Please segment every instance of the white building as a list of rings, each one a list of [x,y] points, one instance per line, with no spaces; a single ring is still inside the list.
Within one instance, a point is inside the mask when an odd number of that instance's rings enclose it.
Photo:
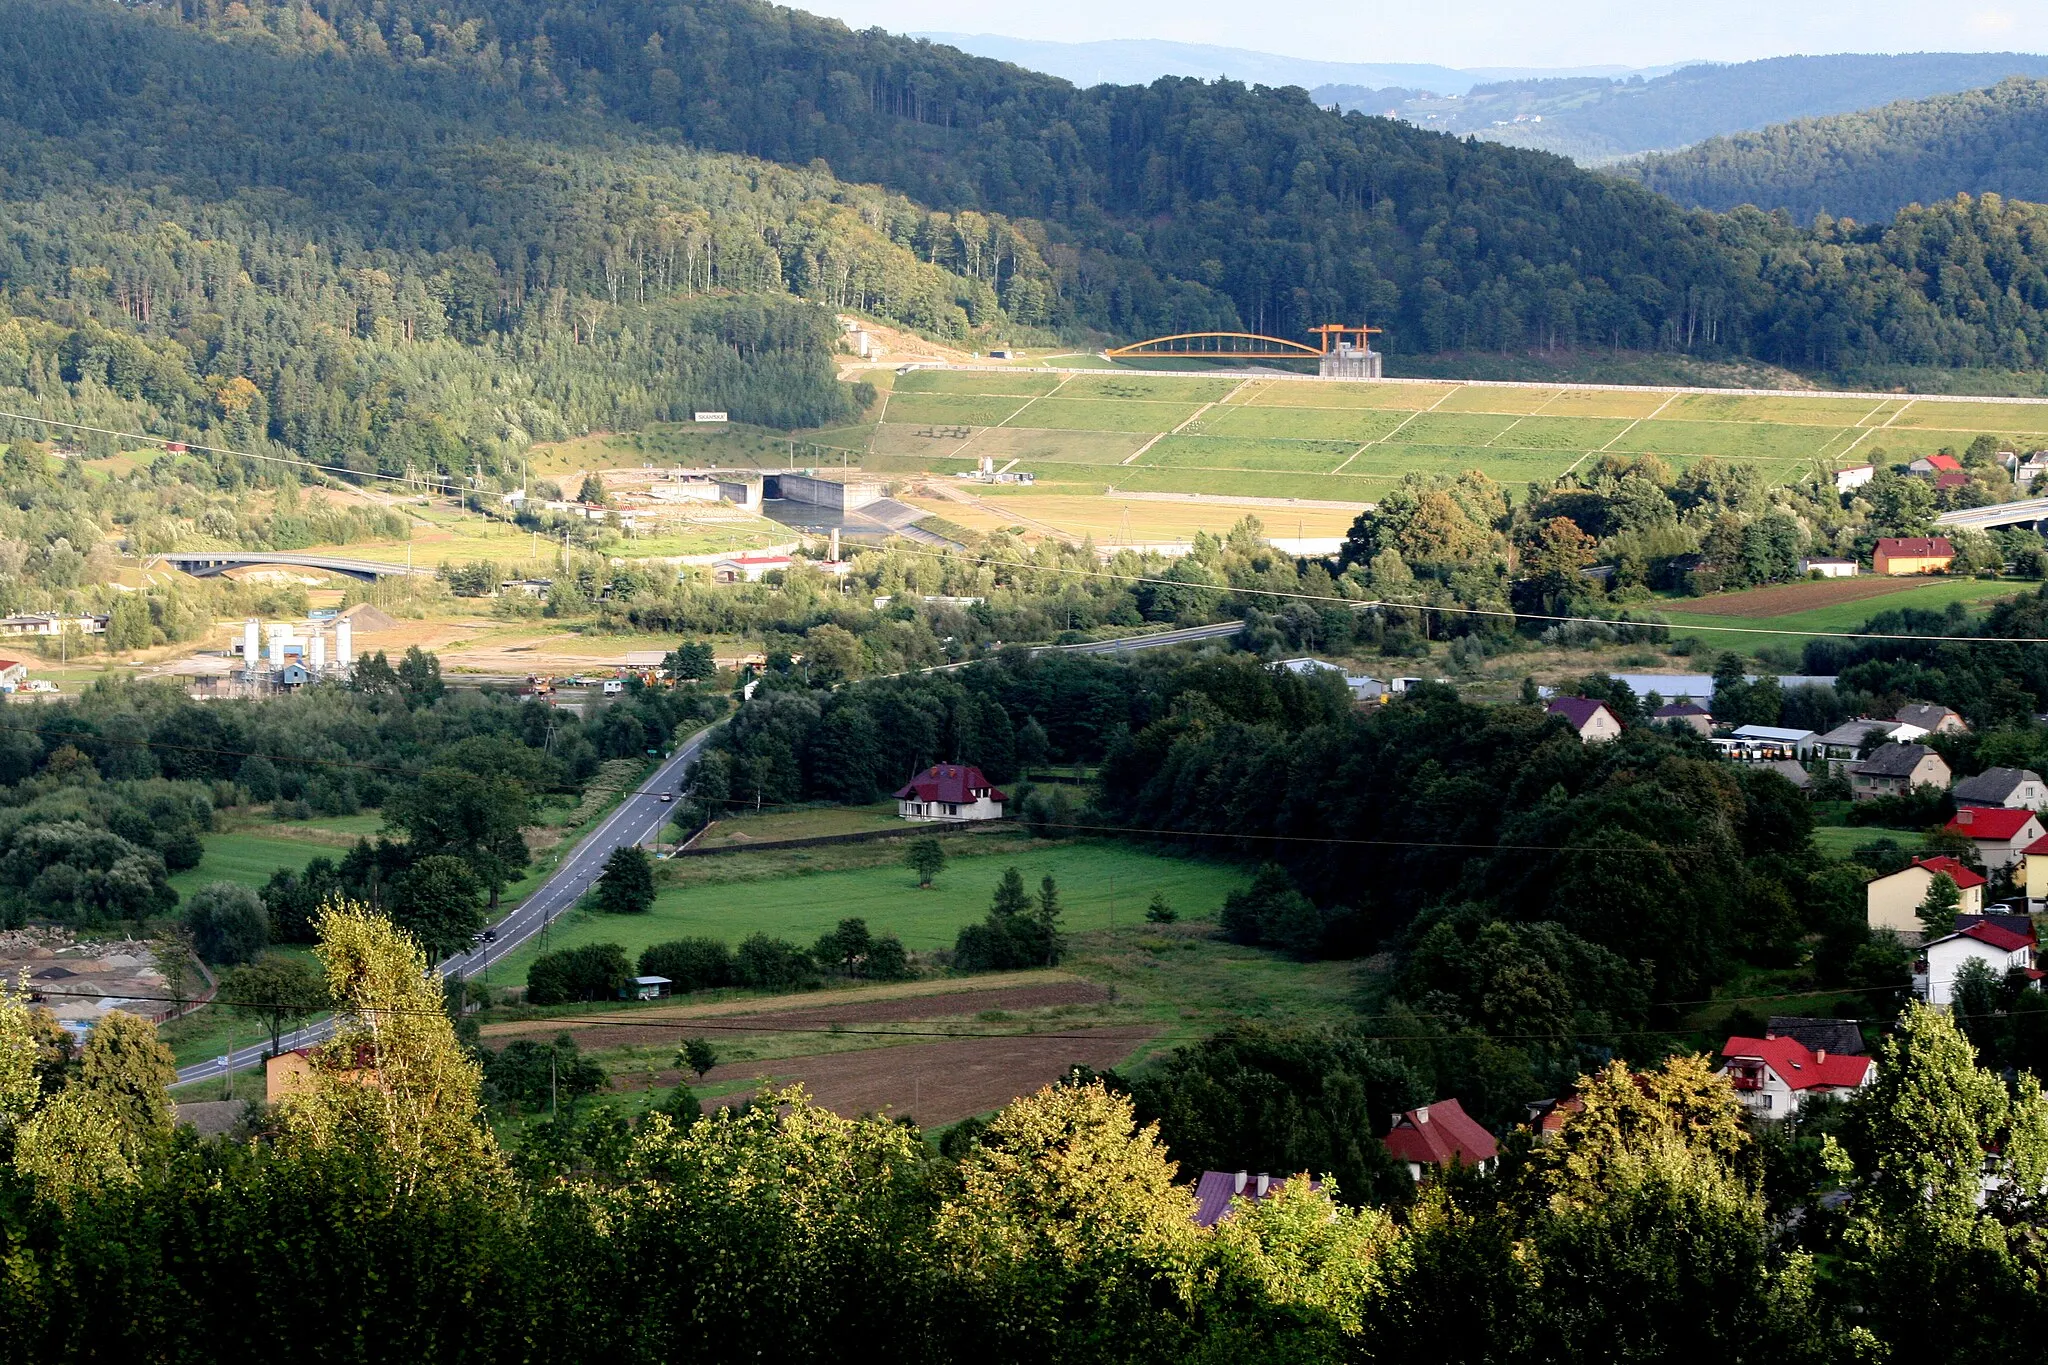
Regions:
[[[1981,961],[2001,980],[2013,968],[2034,974],[2034,939],[2030,928],[2022,933],[2018,926],[2027,922],[2020,916],[1985,916],[1965,928],[1926,943],[1925,947],[1927,970],[1923,995],[1929,1005],[1944,1006],[1952,1004],[1957,976],[1969,961]]]
[[[1874,464],[1866,463],[1847,467],[1836,472],[1834,479],[1838,493],[1845,493],[1868,484],[1873,480],[1876,472]]]
[[[1321,672],[1331,672],[1340,675],[1357,703],[1385,701],[1390,692],[1386,684],[1367,675],[1351,675],[1339,665],[1322,660],[1306,657],[1281,661],[1281,667],[1298,676]]]
[[[1818,574],[1824,578],[1848,578],[1856,576],[1859,570],[1858,563],[1852,559],[1810,557],[1801,560],[1799,566],[1801,574]]]
[[[1007,796],[993,786],[976,766],[940,763],[914,776],[895,796],[901,818],[915,822],[963,823],[1001,818]]]
[[[1755,1116],[1778,1121],[1792,1116],[1812,1097],[1838,1094],[1862,1088],[1874,1080],[1875,1068],[1870,1057],[1809,1050],[1795,1039],[1767,1034],[1764,1038],[1732,1037],[1724,1044],[1721,1072],[1728,1076],[1743,1105]]]
[[[750,555],[742,554],[717,561],[711,566],[714,581],[723,584],[760,582],[768,572],[787,572],[794,561],[787,555]]]

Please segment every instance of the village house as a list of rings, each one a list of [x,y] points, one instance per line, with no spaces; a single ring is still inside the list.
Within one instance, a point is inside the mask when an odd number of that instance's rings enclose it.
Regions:
[[[2004,807],[2039,811],[2048,800],[2048,786],[2039,775],[2031,770],[1996,767],[1956,783],[1952,795],[1959,806]]]
[[[1800,573],[1808,575],[1817,575],[1823,578],[1849,578],[1857,576],[1859,565],[1852,559],[1808,557],[1799,562]]]
[[[1387,685],[1369,675],[1352,675],[1340,665],[1309,657],[1282,660],[1279,666],[1298,677],[1321,673],[1333,673],[1341,677],[1356,704],[1376,703],[1388,700],[1390,695]]]
[[[1995,872],[2020,863],[2026,849],[2048,834],[2035,812],[2022,808],[1961,806],[1944,828],[1944,832],[1969,838],[1976,847],[1980,864]]]
[[[1810,1049],[1796,1039],[1767,1033],[1764,1038],[1730,1037],[1723,1047],[1721,1073],[1727,1075],[1744,1107],[1758,1117],[1777,1120],[1793,1117],[1811,1098],[1838,1094],[1868,1086],[1876,1072],[1870,1057]]]
[[[1926,734],[1955,734],[1968,732],[1969,727],[1960,715],[1949,707],[1926,703],[1913,703],[1902,707],[1893,718],[1902,724],[1911,726]]]
[[[1289,1183],[1286,1179],[1241,1170],[1236,1172],[1204,1171],[1199,1178],[1195,1192],[1197,1206],[1194,1218],[1196,1225],[1205,1228],[1212,1227],[1231,1216],[1234,1201],[1240,1198],[1253,1203],[1278,1194]],[[1317,1188],[1320,1182],[1311,1181],[1311,1188]]]
[[[0,691],[14,691],[25,685],[27,681],[27,664],[17,661],[0,659]]]
[[[1900,576],[1946,572],[1955,557],[1952,543],[1944,537],[1914,537],[1910,538],[1883,538],[1878,540],[1873,555],[1873,572],[1882,576]]]
[[[83,634],[105,634],[109,617],[103,614],[54,615],[48,614],[25,614],[0,618],[0,635],[56,637],[71,629]]]
[[[1945,855],[1925,859],[1915,858],[1906,869],[1875,879],[1866,885],[1866,923],[1872,931],[1887,930],[1904,935],[1919,935],[1922,927],[1917,913],[1936,874],[1945,872],[1959,889],[1959,910],[1967,915],[1982,913],[1985,878],[1954,859]]]
[[[760,582],[770,572],[787,572],[793,563],[791,556],[766,554],[750,555],[743,554],[719,560],[712,565],[712,580],[718,584],[752,583]]]
[[[1904,796],[1916,788],[1931,787],[1946,790],[1950,785],[1951,773],[1945,761],[1932,749],[1920,744],[1887,743],[1864,760],[1847,768],[1853,800],[1865,801],[1887,796]]]
[[[1546,710],[1548,714],[1565,718],[1583,743],[1613,740],[1622,734],[1622,724],[1605,703],[1587,698],[1566,696],[1555,698],[1548,703]]]
[[[1494,1138],[1465,1112],[1454,1097],[1393,1115],[1392,1126],[1382,1142],[1394,1157],[1405,1164],[1412,1179],[1420,1182],[1426,1167],[1445,1168],[1454,1163],[1484,1169],[1496,1159],[1498,1149]]]
[[[2023,916],[1989,915],[1958,918],[1958,930],[1925,944],[1926,973],[1922,995],[1929,1005],[1944,1006],[1953,1004],[1956,979],[1968,962],[1980,961],[2002,981],[2010,970],[2026,972],[2038,990],[2041,973],[2034,967],[2035,936],[2029,919]]]
[[[993,786],[976,766],[940,763],[916,775],[895,794],[900,818],[910,821],[958,823],[1001,818],[1007,796]]]
[[[1811,746],[1819,755],[1829,761],[1831,770],[1861,758],[1865,750],[1883,742],[1907,742],[1924,737],[1925,731],[1898,721],[1867,718],[1858,718],[1843,723],[1815,738]]]
[[[2025,897],[2031,905],[2048,899],[2048,837],[2028,846],[2023,852],[2023,869],[2021,878]]]
[[[1910,472],[1920,475],[1936,475],[1962,472],[1962,466],[1956,457],[1944,454],[1936,454],[1918,458],[1910,462],[1908,466]]]
[[[1827,1017],[1770,1016],[1765,1035],[1790,1038],[1813,1051],[1847,1056],[1864,1055],[1867,1051],[1860,1022],[1856,1020]]]
[[[1834,480],[1838,493],[1845,493],[1868,484],[1874,479],[1876,471],[1874,464],[1863,463],[1842,468],[1835,473]]]
[[[1685,726],[1704,736],[1712,735],[1712,717],[1709,711],[1690,701],[1679,701],[1662,706],[1653,713],[1653,720],[1658,723],[1671,723]]]

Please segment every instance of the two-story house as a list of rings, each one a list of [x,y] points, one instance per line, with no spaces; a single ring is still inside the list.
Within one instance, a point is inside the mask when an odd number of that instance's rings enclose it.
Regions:
[[[1947,874],[1959,889],[1959,910],[1968,915],[1982,913],[1985,878],[1952,857],[1939,856],[1925,859],[1915,858],[1911,864],[1898,872],[1874,879],[1866,887],[1867,926],[1874,931],[1887,930],[1904,935],[1918,936],[1923,930],[1917,913],[1936,874]]]
[[[1723,1047],[1721,1072],[1727,1075],[1746,1109],[1758,1117],[1779,1120],[1795,1116],[1812,1097],[1846,1093],[1870,1084],[1876,1070],[1870,1057],[1811,1050],[1796,1039],[1767,1033],[1763,1038],[1731,1037]]]
[[[1970,839],[1977,849],[1979,862],[1987,869],[1996,871],[2019,864],[2028,848],[2048,833],[2036,813],[2024,808],[1960,806],[1943,831]]]
[[[1902,796],[1921,786],[1947,790],[1951,781],[1951,771],[1941,756],[1928,746],[1893,742],[1881,746],[1861,761],[1848,766],[1847,771],[1853,800],[1865,801],[1887,796]]]
[[[2030,919],[2024,916],[1987,915],[1957,918],[1958,930],[1925,944],[1926,967],[1924,997],[1930,1005],[1945,1006],[1953,1003],[1957,977],[1969,961],[1983,962],[1996,978],[2003,979],[2009,971],[2018,970],[2031,975],[2038,990],[2040,974],[2034,963],[2036,942]]]

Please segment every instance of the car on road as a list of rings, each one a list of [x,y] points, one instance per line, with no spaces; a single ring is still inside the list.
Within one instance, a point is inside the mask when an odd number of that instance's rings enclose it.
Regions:
[[[664,803],[671,803],[674,799],[674,794],[665,792],[660,795],[660,801]]]

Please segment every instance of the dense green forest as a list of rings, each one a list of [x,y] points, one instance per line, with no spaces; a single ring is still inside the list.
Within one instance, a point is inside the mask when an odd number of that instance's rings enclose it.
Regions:
[[[2048,56],[2011,52],[1862,54],[1781,57],[1738,63],[1693,65],[1653,78],[1562,77],[1499,81],[1477,85],[1455,99],[1420,91],[1324,86],[1311,91],[1318,103],[1375,114],[1391,109],[1420,126],[1568,156],[1585,165],[1670,149],[1797,119],[1810,119],[1988,86],[2011,76],[2048,77]]]
[[[1825,216],[1882,224],[1911,205],[1934,205],[1961,195],[1994,195],[2032,201],[2048,200],[2048,80],[2013,78],[1984,89],[1891,103],[1857,112],[1801,120],[1738,135],[1716,137],[1679,152],[1650,157],[1614,169],[1689,205],[1724,211],[1745,204],[1788,212],[1803,223]]]
[[[1215,324],[1289,333],[1334,316],[1387,324],[1399,350],[1616,346],[1751,355],[1796,367],[2029,365],[2048,343],[2034,209],[2010,204],[1943,205],[1877,229],[1803,231],[1758,213],[1706,216],[1551,158],[1319,109],[1299,92],[1186,81],[1084,91],[998,63],[741,0],[569,12],[507,2],[447,11],[343,3],[134,9],[76,0],[8,0],[0,30],[0,310],[0,396],[49,416],[276,447],[365,471],[504,469],[531,440],[670,417],[702,405],[783,427],[845,420],[858,397],[830,381],[831,308],[852,308],[957,339],[1033,328],[1129,335]]]

